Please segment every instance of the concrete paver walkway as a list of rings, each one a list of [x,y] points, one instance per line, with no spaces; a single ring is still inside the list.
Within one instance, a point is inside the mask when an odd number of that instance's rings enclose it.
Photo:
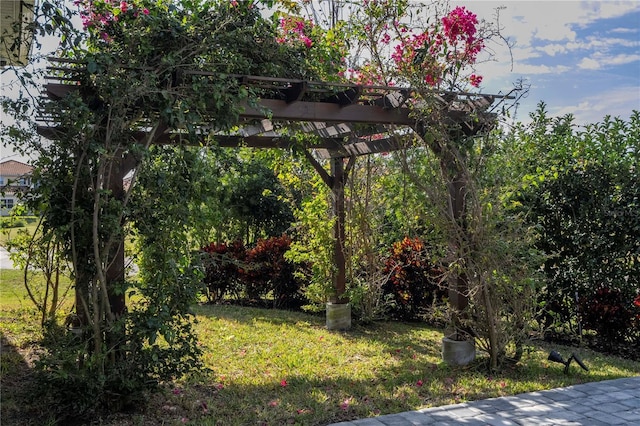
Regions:
[[[640,425],[640,377],[635,377],[582,384],[561,388],[490,399],[437,407],[334,424],[333,426],[397,426],[420,425],[517,425],[525,426],[562,425]]]

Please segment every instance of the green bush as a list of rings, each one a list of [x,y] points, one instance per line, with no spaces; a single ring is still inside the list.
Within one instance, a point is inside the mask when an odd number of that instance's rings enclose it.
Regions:
[[[640,176],[636,168],[621,164],[576,163],[558,174],[557,178],[545,182],[529,192],[528,199],[541,237],[537,247],[549,255],[544,267],[546,282],[542,295],[542,300],[546,314],[546,325],[575,324],[578,312],[586,319],[583,325],[586,329],[597,330],[602,338],[609,341],[623,341],[631,324],[627,314],[640,286],[640,275],[636,272],[640,261]]]
[[[4,218],[0,218],[0,229],[17,228],[26,226],[26,222],[22,219],[18,219],[14,217],[2,217]]]

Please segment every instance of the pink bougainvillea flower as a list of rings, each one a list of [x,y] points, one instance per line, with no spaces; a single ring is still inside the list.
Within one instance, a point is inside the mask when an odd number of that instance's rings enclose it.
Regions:
[[[469,78],[470,84],[475,87],[479,87],[479,86],[482,81],[483,77],[475,74],[472,74]]]
[[[343,400],[341,404],[340,403],[340,408],[344,411],[348,410],[349,406],[350,406],[351,398],[346,398],[348,399]]]
[[[128,6],[127,2],[123,1],[120,4],[120,9],[122,13],[124,13],[128,10]]]
[[[287,383],[286,379],[284,379],[280,381],[280,385],[281,387],[285,387],[288,386],[288,381]]]
[[[640,308],[640,295],[638,295],[634,300],[634,302],[633,302],[635,306]]]
[[[419,380],[416,382],[416,386],[421,387],[423,384],[423,380],[419,379],[421,380]]]
[[[178,395],[182,393],[182,390],[179,388],[174,388],[172,391],[172,392],[174,395]]]
[[[150,11],[149,13],[149,9],[145,8],[144,8],[142,12],[143,12],[144,15],[149,15]]]
[[[277,400],[273,400],[269,402],[269,406],[272,407],[276,407],[280,404],[279,403]]]

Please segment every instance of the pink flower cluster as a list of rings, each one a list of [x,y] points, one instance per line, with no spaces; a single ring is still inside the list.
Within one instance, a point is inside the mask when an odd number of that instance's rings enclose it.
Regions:
[[[435,25],[420,34],[413,34],[396,45],[392,54],[392,58],[400,71],[419,71],[423,72],[425,82],[431,86],[436,86],[443,80],[447,69],[463,68],[476,62],[478,53],[484,48],[484,41],[476,36],[478,23],[476,15],[460,6],[454,9],[446,16],[441,19],[440,25]],[[473,86],[478,87],[483,77],[472,74],[469,80]],[[457,67],[450,67],[453,63]]]
[[[83,29],[97,32],[103,40],[110,41],[110,36],[106,33],[106,29],[113,23],[119,21],[124,14],[130,15],[136,19],[141,12],[144,15],[149,15],[150,11],[146,8],[139,8],[134,2],[130,2],[118,0],[75,0],[73,4],[80,8],[80,14],[83,26]]]
[[[305,32],[309,28],[313,28],[313,22],[304,20],[303,18],[287,16],[280,18],[280,24],[279,29],[280,35],[276,40],[277,42],[282,44],[287,43],[291,43],[291,44],[299,42],[303,43],[308,49],[313,45],[313,41]]]
[[[444,32],[450,43],[455,44],[459,37],[464,39],[468,44],[472,44],[474,42],[476,30],[476,26],[478,23],[476,15],[462,7],[458,6],[447,15],[441,19]]]
[[[483,77],[475,74],[471,74],[469,78],[470,84],[475,87],[479,87],[480,83],[481,84]]]

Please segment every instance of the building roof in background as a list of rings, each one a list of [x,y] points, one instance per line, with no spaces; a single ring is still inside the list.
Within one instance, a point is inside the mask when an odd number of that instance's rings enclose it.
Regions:
[[[8,160],[0,163],[0,175],[5,176],[21,176],[29,174],[33,171],[33,167],[27,164],[18,161],[12,160]]]

